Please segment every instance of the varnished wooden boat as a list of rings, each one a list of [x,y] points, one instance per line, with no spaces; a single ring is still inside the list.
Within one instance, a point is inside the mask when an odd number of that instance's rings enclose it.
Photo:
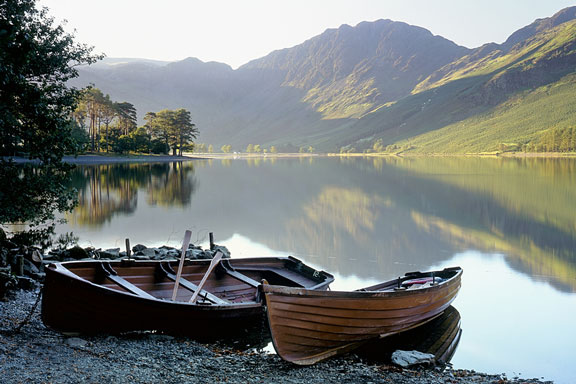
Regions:
[[[266,299],[267,315],[274,347],[279,356],[288,361],[302,365],[309,365],[338,354],[349,352],[368,341],[393,335],[419,326],[435,318],[448,308],[460,289],[462,270],[458,267],[431,272],[408,272],[404,277],[355,291],[314,291],[303,288],[285,287],[266,283],[262,287]]]
[[[300,287],[310,289],[326,289],[334,279],[329,273],[315,270],[292,257],[262,257],[238,259],[222,259],[212,273],[207,274],[211,260],[187,260],[184,264],[174,301],[172,297],[176,278],[177,262],[123,260],[119,261],[77,261],[51,264],[47,268],[42,300],[42,318],[45,325],[60,332],[72,334],[119,333],[131,331],[152,330],[168,333],[185,335],[202,340],[214,339],[233,334],[253,325],[261,326],[265,322],[259,287],[263,278],[281,286]],[[194,303],[189,302],[199,283],[206,274],[206,282]]]

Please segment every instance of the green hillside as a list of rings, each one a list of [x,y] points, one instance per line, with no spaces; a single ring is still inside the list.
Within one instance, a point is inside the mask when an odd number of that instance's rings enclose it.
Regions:
[[[488,51],[485,47],[444,67],[417,86],[412,95],[359,120],[355,127],[357,137],[351,135],[347,140],[354,140],[356,147],[367,148],[378,139],[382,139],[384,144],[403,148],[415,153],[477,153],[498,151],[504,145],[517,144],[518,148],[529,143],[537,143],[542,133],[551,128],[566,128],[576,125],[576,112],[573,107],[576,96],[576,21],[570,21],[549,30],[543,31],[508,49],[502,47]],[[345,144],[345,139],[338,144]]]
[[[80,69],[80,77],[72,85],[80,87],[93,84],[114,99],[131,102],[137,107],[141,124],[145,112],[186,107],[201,133],[198,141],[219,147],[231,144],[233,151],[242,151],[250,144],[260,144],[264,149],[273,145],[283,151],[312,147],[321,152],[371,150],[377,142],[394,152],[415,153],[484,153],[536,144],[547,130],[576,127],[576,117],[573,108],[576,73],[576,7],[569,7],[548,18],[539,19],[514,33],[502,44],[491,43],[475,49],[467,49],[422,28],[387,19],[330,29],[294,47],[275,51],[235,70],[224,64],[203,62],[192,58],[173,63],[130,62]]]
[[[436,130],[398,141],[399,146],[410,145],[414,147],[413,152],[420,153],[470,153],[491,152],[501,150],[501,144],[518,144],[518,149],[522,149],[522,144],[537,143],[543,132],[551,128],[564,128],[576,125],[576,74],[571,74],[554,83],[530,91],[526,91],[514,96],[486,112]]]

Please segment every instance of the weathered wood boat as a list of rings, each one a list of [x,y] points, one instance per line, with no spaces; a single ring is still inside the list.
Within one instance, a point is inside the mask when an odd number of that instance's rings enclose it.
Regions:
[[[433,319],[445,310],[455,298],[461,285],[462,268],[456,267],[432,272],[411,272],[397,279],[351,292],[337,291],[314,291],[306,289],[267,284],[262,286],[266,301],[268,319],[273,343],[278,355],[288,361],[302,365],[313,364],[335,355],[345,353],[357,348],[368,341],[393,335],[419,326]]]
[[[106,333],[111,334],[131,331],[152,330],[166,333],[187,335],[199,339],[213,339],[239,332],[252,325],[261,326],[265,322],[259,288],[263,278],[280,286],[300,287],[312,290],[325,290],[333,280],[333,276],[325,272],[315,270],[294,257],[260,257],[239,259],[222,259],[211,273],[211,260],[188,260],[184,263],[179,277],[176,271],[178,262],[121,260],[117,261],[77,261],[51,264],[47,268],[42,300],[42,319],[46,326],[63,333],[82,334]],[[176,279],[179,285],[174,289]]]

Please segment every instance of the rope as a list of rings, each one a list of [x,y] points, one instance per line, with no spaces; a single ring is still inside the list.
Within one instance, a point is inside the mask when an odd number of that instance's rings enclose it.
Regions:
[[[39,303],[42,296],[42,289],[40,289],[35,303],[34,304],[31,310],[26,317],[12,332],[14,334],[20,333],[22,329],[25,325],[29,323]]]

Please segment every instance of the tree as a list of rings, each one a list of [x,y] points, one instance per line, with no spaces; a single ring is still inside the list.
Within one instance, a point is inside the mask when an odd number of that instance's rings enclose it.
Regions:
[[[75,42],[73,36],[64,32],[62,26],[55,24],[47,9],[37,9],[35,0],[3,0],[0,4],[0,155],[20,155],[39,160],[38,166],[27,165],[19,168],[12,160],[0,160],[0,219],[0,223],[27,222],[31,227],[31,231],[41,231],[43,235],[49,234],[56,211],[65,211],[73,208],[74,192],[66,187],[71,167],[61,162],[63,154],[74,152],[77,147],[71,135],[72,117],[80,92],[67,86],[67,81],[78,76],[76,67],[81,64],[91,64],[100,58],[92,55],[92,48]],[[42,229],[38,229],[39,224],[48,224]]]
[[[206,144],[204,143],[200,143],[195,146],[195,152],[200,153],[205,153],[206,151]]]
[[[373,145],[373,148],[372,148],[375,153],[380,153],[384,152],[386,148],[384,144],[383,145],[383,141],[380,137]]]
[[[137,125],[137,113],[134,105],[128,102],[121,102],[117,103],[114,103],[114,108],[118,117],[119,121],[119,127],[123,135],[129,135],[132,131],[136,129]]]
[[[195,125],[191,121],[191,117],[190,112],[184,109],[172,110],[165,109],[155,113],[150,111],[145,115],[146,125],[150,133],[153,138],[163,140],[168,147],[172,149],[174,156],[181,155],[184,148],[193,142],[192,140],[196,138],[198,134],[198,130]]]
[[[179,109],[174,112],[175,125],[173,135],[174,133],[175,144],[178,150],[178,155],[182,157],[183,148],[187,145],[191,143],[197,136],[199,132],[195,125],[191,121],[191,116],[190,112],[184,109]]]
[[[275,146],[271,146],[269,150],[271,154],[272,153],[274,154],[277,153],[277,148]]]

